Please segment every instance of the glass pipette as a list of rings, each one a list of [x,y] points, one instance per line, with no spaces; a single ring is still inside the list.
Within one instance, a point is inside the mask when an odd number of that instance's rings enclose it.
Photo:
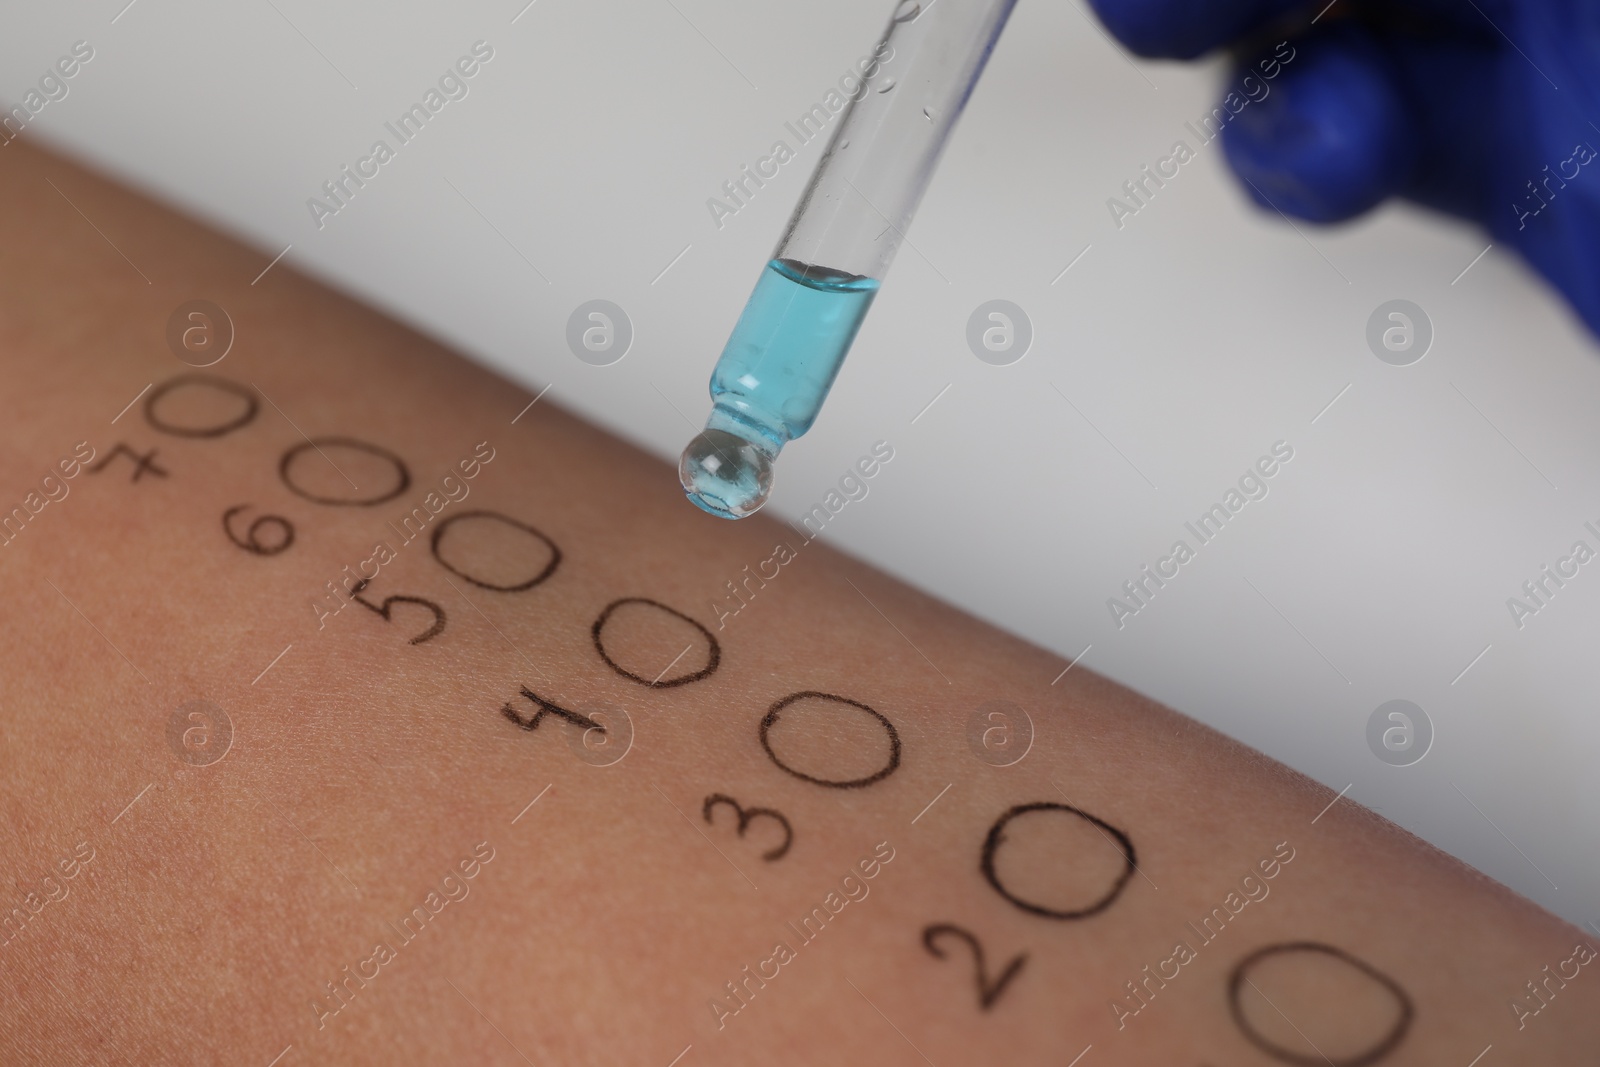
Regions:
[[[785,444],[809,431],[901,242],[952,130],[1017,0],[900,0],[857,90],[852,95],[771,259],[766,265],[714,369],[709,386],[713,407],[704,431],[689,443],[679,461],[680,480],[690,500],[709,513],[734,520],[755,513],[771,495],[773,462]]]

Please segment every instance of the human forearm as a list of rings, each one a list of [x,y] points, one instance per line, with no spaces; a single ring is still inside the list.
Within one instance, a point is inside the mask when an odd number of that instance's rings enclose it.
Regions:
[[[1261,1042],[1344,1063],[1400,1034],[1385,1062],[1466,1064],[1491,1042],[1517,1063],[1570,1063],[1597,1042],[1593,967],[1548,984],[1549,1008],[1518,1020],[1507,1003],[1566,962],[1584,936],[1321,788],[1195,724],[967,618],[773,521],[717,522],[685,503],[667,467],[469,365],[280,266],[252,287],[261,260],[55,161],[15,146],[1,177],[5,497],[24,509],[0,552],[0,586],[7,601],[0,846],[18,911],[0,986],[17,1009],[0,1026],[8,1060],[148,1062],[173,1056],[321,1062],[573,1062],[704,1063],[866,1061],[968,1063],[1093,1063],[1272,1063]],[[228,307],[240,338],[226,360],[195,380],[160,344],[168,312],[198,291]],[[1032,749],[1011,767],[983,762],[968,743],[973,711],[1006,700],[1032,717]],[[214,763],[215,723],[174,714],[204,699],[232,721],[232,747]],[[48,176],[141,266],[147,286],[45,181]],[[96,453],[71,480],[57,464],[81,441]],[[1234,978],[1254,952],[1307,941],[1326,947],[1270,956]],[[714,606],[754,570],[737,616]],[[69,879],[59,861],[82,842],[93,854]]]

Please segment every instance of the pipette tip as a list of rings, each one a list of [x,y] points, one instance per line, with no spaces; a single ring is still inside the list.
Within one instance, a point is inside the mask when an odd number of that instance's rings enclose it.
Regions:
[[[753,514],[767,502],[772,488],[772,469],[776,454],[766,447],[724,430],[708,428],[690,441],[681,455],[679,465],[680,481],[690,501],[710,514],[729,519],[741,519]]]

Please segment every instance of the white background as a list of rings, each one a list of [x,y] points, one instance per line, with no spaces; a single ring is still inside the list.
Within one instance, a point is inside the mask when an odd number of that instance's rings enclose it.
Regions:
[[[1130,62],[1071,0],[1019,6],[820,421],[784,454],[773,509],[792,517],[809,508],[877,438],[893,442],[897,459],[828,528],[827,539],[989,620],[1180,709],[1329,784],[1575,922],[1600,918],[1600,782],[1592,642],[1600,620],[1600,563],[1589,566],[1519,631],[1505,604],[1522,584],[1600,521],[1600,367],[1595,342],[1507,250],[1494,247],[1476,229],[1397,206],[1345,229],[1296,228],[1247,207],[1211,144],[1119,231],[1105,201],[1172,146],[1213,104],[1224,69]],[[819,152],[816,141],[719,231],[704,203],[745,163],[753,163],[877,39],[890,4],[834,0],[788,5],[711,0],[509,0],[448,5],[174,0],[11,6],[0,33],[0,97],[14,103],[73,41],[88,39],[97,55],[24,134],[53,142],[249,239],[263,252],[353,291],[666,458],[675,455],[707,410],[708,372]],[[1279,439],[1295,451],[1272,485],[1120,632],[1105,603]],[[320,231],[305,202],[370,144],[479,38],[496,52],[470,86]],[[1381,364],[1366,347],[1365,322],[1379,303],[1402,296],[1424,307],[1437,334],[1428,356],[1409,368]],[[1023,306],[1037,330],[1032,352],[1010,368],[982,365],[964,343],[968,314],[997,296]],[[564,344],[567,315],[594,297],[621,304],[637,330],[631,352],[607,369],[581,364]],[[1369,714],[1393,697],[1416,701],[1437,730],[1432,752],[1407,769],[1380,763],[1364,739]]]

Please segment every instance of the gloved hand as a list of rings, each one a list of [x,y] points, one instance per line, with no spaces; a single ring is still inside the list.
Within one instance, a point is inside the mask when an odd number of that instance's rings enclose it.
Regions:
[[[1135,54],[1186,59],[1246,39],[1276,43],[1289,33],[1293,52],[1266,96],[1244,108],[1223,128],[1225,156],[1258,205],[1314,222],[1335,222],[1359,214],[1393,194],[1483,223],[1496,243],[1514,247],[1563,292],[1591,330],[1600,333],[1600,3],[1595,0],[1337,0],[1307,27],[1325,0],[1233,0],[1089,0],[1107,27]],[[1235,52],[1246,74],[1258,56],[1247,46]]]

